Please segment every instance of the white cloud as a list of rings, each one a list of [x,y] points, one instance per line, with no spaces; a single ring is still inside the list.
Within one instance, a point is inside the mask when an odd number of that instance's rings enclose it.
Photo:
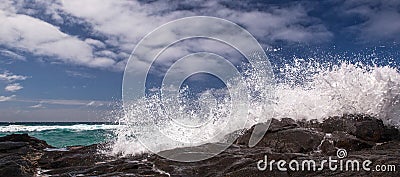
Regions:
[[[0,96],[0,102],[2,102],[9,101],[14,99],[16,95],[12,95],[10,96]]]
[[[104,102],[92,101],[89,103],[85,105],[88,106],[103,106],[104,104]]]
[[[93,75],[88,73],[76,71],[68,70],[66,71],[67,75],[68,75],[72,77],[86,78],[89,79],[95,78],[97,77]]]
[[[54,108],[32,109],[24,109],[20,110],[6,109],[0,109],[1,121],[8,121],[12,122],[21,121],[25,122],[29,121],[33,122],[38,121],[59,121],[69,122],[73,121],[78,122],[106,121],[110,121],[109,117],[101,116],[103,115],[107,115],[108,109],[107,111],[103,110],[99,110],[95,111],[88,107],[87,109],[65,108]],[[112,118],[111,121],[115,121]]]
[[[22,80],[24,80],[28,78],[27,76],[18,75],[14,75],[14,74],[8,71],[4,71],[1,75],[0,73],[0,80],[9,81],[7,82],[12,82]]]
[[[164,23],[179,17],[183,17],[185,13],[178,12],[175,16],[168,13],[158,17],[160,8],[147,4],[142,4],[136,1],[118,1],[106,0],[101,3],[95,0],[81,1],[69,0],[67,1],[62,1],[62,10],[72,15],[80,18],[91,24],[94,30],[108,36],[106,43],[117,46],[121,49],[130,53],[136,43],[149,32],[156,28],[158,26]]]
[[[6,10],[10,12],[16,13],[16,10],[14,2],[13,2],[10,0],[4,0],[4,2],[3,0],[1,4],[0,2],[0,13],[1,11],[2,10]]]
[[[13,60],[17,60],[26,61],[26,58],[23,56],[11,51],[7,50],[0,50],[0,54],[4,56],[6,56]]]
[[[328,40],[333,36],[319,20],[308,15],[308,11],[300,5],[296,5],[279,8],[272,6],[263,11],[257,10],[242,11],[237,9],[230,9],[216,1],[196,2],[168,2],[158,1],[150,3],[140,3],[136,1],[120,1],[106,0],[101,3],[91,0],[87,1],[71,0],[66,1],[62,1],[62,10],[70,15],[78,17],[91,25],[94,31],[105,35],[109,39],[102,41],[108,45],[116,46],[126,53],[130,53],[134,47],[146,34],[164,23],[183,17],[198,15],[209,15],[227,19],[237,23],[243,26],[259,40],[263,42],[265,47],[269,45],[264,43],[271,43],[275,41],[300,42],[316,42]],[[193,48],[183,47],[167,49],[175,50],[171,56],[179,56],[188,52]],[[193,4],[197,4],[198,7],[188,10],[181,9],[176,10],[180,3]],[[107,51],[100,51],[95,53],[104,57],[115,58],[114,53]],[[125,61],[121,61],[114,65],[120,69],[125,63]],[[207,48],[199,42],[197,45],[191,45],[191,47],[200,47]],[[171,37],[172,34],[160,36],[164,38]]]
[[[16,99],[12,101],[14,101],[18,102],[33,103],[40,104],[45,105],[43,104],[54,105],[75,106],[99,106],[108,105],[111,103],[107,101],[102,101],[84,100],[72,100],[54,99],[46,99],[30,100]]]
[[[86,105],[92,101],[78,100],[63,100],[59,99],[61,100],[55,99],[45,99],[43,100],[39,100],[40,103],[50,104],[63,105],[77,106],[81,106]]]
[[[344,2],[340,9],[340,13],[348,15],[358,15],[364,19],[362,23],[355,25],[351,26],[349,29],[358,35],[360,39],[369,41],[374,40],[396,40],[400,39],[400,13],[399,9],[400,5],[400,1],[394,0],[353,0],[351,1],[344,1]]]
[[[0,31],[0,36],[6,36],[0,40],[0,44],[26,50],[38,55],[50,56],[49,60],[56,60],[72,64],[100,68],[108,68],[122,70],[129,55],[135,46],[146,34],[162,24],[178,18],[196,15],[209,15],[224,18],[238,23],[245,27],[261,41],[268,43],[275,41],[302,42],[312,42],[330,39],[332,35],[319,20],[309,16],[307,11],[300,5],[291,5],[279,8],[273,5],[265,9],[242,10],[229,8],[218,1],[181,1],[169,2],[159,1],[144,3],[145,2],[123,0],[119,1],[105,0],[100,3],[95,0],[58,0],[50,1],[36,0],[37,7],[46,7],[45,13],[58,23],[65,21],[61,17],[73,18],[76,23],[88,25],[91,33],[101,35],[105,39],[101,41],[90,38],[81,39],[60,30],[57,26],[29,15],[39,13],[34,8],[31,13],[19,14],[29,9],[24,9],[24,2],[14,2],[6,1],[0,11],[0,25],[4,26]],[[186,10],[180,6],[191,6],[190,10]],[[113,51],[105,48],[110,46],[117,50]]]
[[[37,105],[30,106],[30,108],[46,108],[41,104],[35,104]]]
[[[104,68],[111,67],[115,62],[114,60],[107,58],[97,58],[93,55],[93,51],[91,46],[78,38],[67,34],[60,31],[59,28],[39,19],[29,16],[2,11],[0,10],[0,29],[0,44],[15,48],[26,50],[38,55],[49,56],[54,60],[54,59],[69,63],[91,67],[97,67]]]
[[[104,43],[98,40],[93,39],[89,38],[85,39],[85,41],[86,43],[99,48],[105,48],[106,46]]]
[[[23,85],[22,87],[19,83],[13,83],[15,84],[10,84],[5,87],[5,90],[11,92],[15,92],[19,90],[23,89]]]
[[[315,42],[327,40],[332,37],[332,33],[325,28],[318,19],[308,16],[307,11],[301,6],[291,6],[284,8],[280,8],[272,7],[263,11],[256,11],[244,12],[227,9],[216,12],[218,16],[223,17],[243,25],[248,31],[254,35],[260,40],[271,42],[279,40],[291,42]],[[303,25],[306,23],[311,25]]]
[[[19,90],[23,89],[23,86],[18,83],[12,83],[16,81],[21,81],[26,79],[28,78],[27,76],[17,75],[12,73],[8,71],[5,71],[1,74],[0,72],[0,81],[4,81],[9,84],[3,89],[6,91],[11,92],[15,92]],[[12,95],[14,96],[6,97],[2,96],[1,100],[3,100],[7,101],[14,97],[16,95]]]
[[[96,1],[89,1],[69,0],[63,2],[62,7],[64,11],[81,18],[92,24],[95,30],[110,36],[109,42],[119,43],[120,47],[127,50],[132,50],[132,44],[137,43],[141,38],[156,27],[164,23],[178,18],[196,15],[210,15],[228,19],[244,25],[252,33],[259,37],[267,37],[272,40],[283,40],[297,42],[310,42],[318,40],[324,40],[328,38],[332,35],[317,19],[309,17],[306,10],[300,6],[295,6],[283,8],[276,8],[272,5],[270,10],[261,11],[255,10],[249,12],[230,9],[214,1],[207,1],[197,8],[189,10],[175,10],[172,8],[177,6],[177,3],[154,2],[147,4],[142,4],[136,1],[117,1],[107,0],[100,3]]]

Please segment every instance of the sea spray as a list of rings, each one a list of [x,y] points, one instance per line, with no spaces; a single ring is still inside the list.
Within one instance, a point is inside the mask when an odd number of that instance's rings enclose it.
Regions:
[[[276,118],[288,117],[298,119],[316,119],[321,120],[330,116],[339,116],[345,114],[367,114],[375,116],[393,125],[399,125],[400,97],[400,74],[396,68],[388,66],[371,66],[365,65],[360,62],[354,64],[344,61],[337,65],[323,65],[313,62],[315,64],[295,64],[284,69],[283,75],[287,76],[278,83],[275,90],[276,100],[276,104],[272,105],[271,111],[267,116],[271,115]],[[303,71],[302,75],[292,72],[297,70],[299,65],[308,67]],[[295,74],[302,83],[296,83],[292,79]]]
[[[263,94],[269,94],[269,102],[260,101],[263,105],[259,105],[255,96],[252,100],[252,107],[246,112],[249,114],[246,126],[247,128],[257,123],[267,121],[273,118],[282,118],[286,117],[309,120],[314,119],[321,121],[325,118],[332,116],[339,116],[345,114],[369,114],[381,119],[387,124],[399,126],[400,122],[400,73],[396,68],[389,66],[366,65],[360,62],[352,63],[344,61],[337,64],[327,63],[319,63],[315,61],[296,60],[290,65],[288,64],[277,70],[276,84],[271,88],[270,83],[264,83],[259,70],[248,70],[246,81],[247,85],[237,85],[232,88],[249,87],[253,89],[252,93]],[[123,126],[114,132],[117,136],[112,148],[112,154],[130,155],[148,151],[135,139],[150,130],[146,122],[155,120],[158,125],[164,124],[162,131],[173,134],[182,141],[205,140],[221,132],[227,134],[236,130],[237,126],[228,127],[224,130],[216,129],[201,129],[192,135],[180,129],[176,129],[166,124],[165,118],[170,117],[185,123],[195,125],[201,121],[199,117],[207,117],[206,121],[211,121],[215,124],[222,124],[234,120],[241,120],[241,117],[235,117],[235,112],[242,111],[237,109],[231,109],[231,101],[228,96],[217,104],[200,99],[201,105],[196,111],[188,112],[184,105],[177,102],[166,102],[169,108],[167,117],[163,107],[162,109],[159,103],[160,99],[156,96],[144,98],[132,104],[126,113],[119,121]],[[151,141],[155,141],[166,150],[182,146],[179,144],[171,144],[153,134]],[[214,91],[210,90],[202,94],[209,94]]]

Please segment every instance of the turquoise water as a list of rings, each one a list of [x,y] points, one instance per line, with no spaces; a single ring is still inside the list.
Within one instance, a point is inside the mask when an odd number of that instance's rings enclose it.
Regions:
[[[32,136],[45,141],[52,146],[60,148],[68,146],[83,145],[89,145],[109,141],[113,136],[113,131],[117,126],[109,123],[105,123],[79,122],[70,122],[66,123],[62,122],[42,122],[38,123],[0,123],[0,136],[3,136],[15,133],[19,134],[26,133]]]

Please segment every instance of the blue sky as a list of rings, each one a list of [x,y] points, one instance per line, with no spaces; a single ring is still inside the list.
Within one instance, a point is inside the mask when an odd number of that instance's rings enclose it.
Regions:
[[[107,120],[121,99],[121,87],[124,67],[130,54],[141,38],[158,26],[175,19],[197,15],[215,16],[233,21],[246,29],[256,37],[271,58],[271,63],[277,65],[287,62],[295,55],[301,57],[316,57],[322,60],[331,54],[338,54],[351,56],[356,53],[366,56],[377,55],[378,61],[399,60],[400,24],[400,0],[360,0],[298,1],[265,1],[247,0],[238,2],[224,1],[144,1],[110,0],[100,1],[90,0],[86,1],[76,0],[36,0],[32,1],[16,0],[3,0],[0,6],[0,121],[98,121]],[[205,43],[193,40],[193,44],[186,46],[200,46],[200,49],[220,49],[216,43]],[[192,51],[190,47],[180,48],[170,55]],[[273,49],[281,49],[275,53]]]

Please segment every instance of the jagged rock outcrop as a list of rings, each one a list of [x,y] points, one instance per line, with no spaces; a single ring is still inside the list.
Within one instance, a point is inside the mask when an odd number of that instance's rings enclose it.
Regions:
[[[22,176],[33,176],[36,172],[36,168],[38,168],[38,163],[36,162],[40,159],[44,152],[42,151],[46,148],[52,147],[44,141],[31,137],[26,134],[16,135],[18,134],[12,134],[4,137],[0,137],[0,176],[11,176],[15,177]]]
[[[287,118],[279,120],[273,119],[265,135],[255,147],[248,147],[248,141],[254,128],[236,132],[241,134],[234,144],[224,151],[212,158],[203,161],[186,163],[173,161],[166,159],[154,154],[145,154],[126,157],[112,157],[98,151],[104,148],[104,144],[68,147],[66,151],[51,151],[51,147],[45,142],[29,136],[25,134],[0,137],[0,176],[31,176],[35,175],[72,176],[334,176],[400,176],[400,151],[399,130],[393,127],[384,125],[382,121],[369,116],[361,115],[346,115],[342,117],[331,117],[322,122],[310,121],[297,121]],[[318,162],[329,157],[340,161],[336,154],[338,149],[344,149],[348,152],[341,160],[357,160],[361,162],[367,160],[372,162],[371,167],[378,165],[396,165],[396,171],[385,172],[358,170],[330,170],[328,164],[315,163],[315,168],[324,170],[294,170],[280,171],[275,165],[272,170],[267,169],[263,171],[257,168],[257,163],[267,157],[269,162],[283,160],[288,161],[295,160],[301,163],[311,160]],[[165,151],[163,153],[189,154],[198,150],[210,148],[220,144],[206,144],[196,147],[179,148]]]

